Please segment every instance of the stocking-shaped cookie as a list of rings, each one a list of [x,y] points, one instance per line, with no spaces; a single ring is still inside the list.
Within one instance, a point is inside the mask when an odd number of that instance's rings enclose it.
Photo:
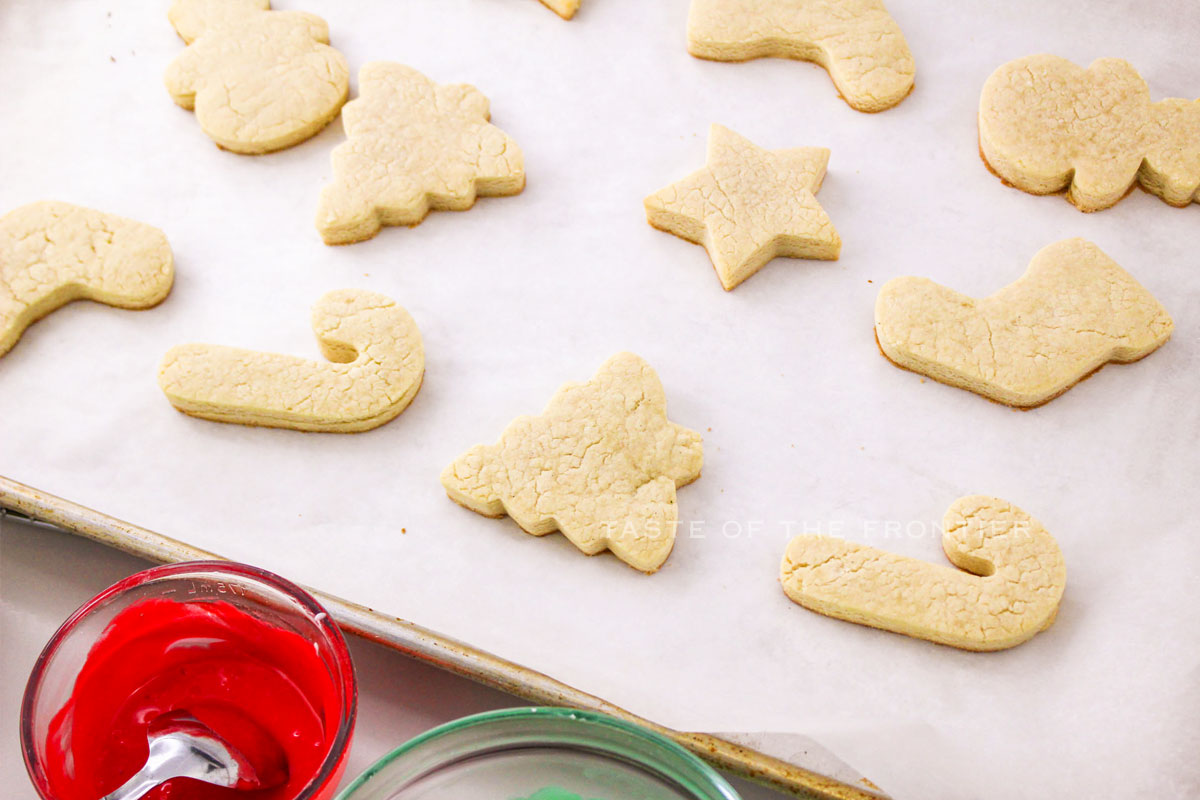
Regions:
[[[14,345],[26,327],[43,316],[76,299],[87,299],[118,307],[136,309],[147,308],[160,302],[171,289],[174,274],[172,253],[164,233],[151,226],[113,215],[61,202],[44,201],[23,206],[0,217],[0,357]]]
[[[1010,648],[1026,641],[1053,623],[1066,582],[1066,569],[1058,544],[1039,522],[1015,506],[992,496],[961,497],[947,510],[943,522],[943,549],[956,570],[829,536],[801,535],[790,542],[781,565],[781,581],[786,595],[796,603],[824,615],[969,650],[986,651]]]
[[[903,34],[880,0],[692,0],[688,23],[688,49],[693,56],[720,61],[740,61],[771,56],[813,61],[826,69],[846,102],[858,111],[875,112],[895,106],[913,89],[915,65]]]
[[[329,46],[328,26],[320,17],[300,11],[269,11],[269,0],[175,0],[168,17],[188,47],[169,65],[164,82],[176,103],[194,111],[203,131],[221,147],[242,154],[259,154],[283,149],[312,137],[335,117],[348,96],[349,74],[344,56]]]
[[[410,314],[386,296],[362,290],[337,290],[324,295],[313,308],[312,326],[328,364],[282,354],[259,352],[217,345],[192,344],[175,347],[166,354],[159,370],[159,385],[175,407],[186,414],[215,421],[310,431],[351,432],[369,430],[388,422],[407,407],[420,388],[424,372],[424,356],[421,336]]]
[[[608,549],[631,566],[650,574],[661,566],[673,547],[677,518],[676,489],[698,478],[703,458],[700,435],[667,420],[665,394],[656,374],[646,362],[631,353],[621,353],[607,361],[589,382],[563,386],[539,417],[519,417],[505,430],[497,444],[474,447],[444,470],[441,480],[451,499],[487,517],[507,514],[528,533],[541,536],[557,529],[589,556]]]
[[[523,189],[525,180],[522,154],[515,141],[489,122],[489,102],[476,88],[464,84],[439,86],[414,69],[399,64],[378,62],[363,66],[359,78],[359,97],[345,106],[342,117],[348,140],[333,150],[333,180],[321,193],[316,225],[326,244],[352,243],[373,237],[383,225],[416,225],[432,210],[468,210],[479,196],[515,195]]]
[[[1077,238],[1050,244],[1035,255],[1021,279],[979,301],[920,277],[894,278],[881,288],[875,311],[877,341],[884,354],[898,365],[1012,406],[1029,407],[1049,401],[1104,364],[1139,360],[1166,342],[1173,330],[1173,320],[1157,300],[1139,283],[1091,242]]]

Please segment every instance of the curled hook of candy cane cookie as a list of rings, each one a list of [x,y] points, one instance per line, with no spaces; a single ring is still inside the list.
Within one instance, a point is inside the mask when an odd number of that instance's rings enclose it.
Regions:
[[[409,313],[386,296],[362,290],[337,290],[324,295],[313,308],[312,325],[325,357],[332,363],[323,363],[283,354],[267,353],[217,345],[189,344],[173,348],[165,356],[159,371],[159,385],[176,408],[189,415],[216,421],[314,431],[350,432],[367,430],[386,423],[405,409],[419,390],[425,370],[421,335]]]
[[[998,498],[979,495],[960,498],[951,505],[943,520],[943,549],[957,570],[827,536],[801,535],[790,541],[781,566],[781,579],[786,595],[796,603],[821,614],[967,650],[985,651],[1005,649],[1023,643],[1053,623],[1066,582],[1065,566],[1059,546],[1039,522],[1022,510]]]
[[[86,299],[121,308],[143,309],[161,302],[171,289],[174,273],[172,252],[164,234],[150,225],[63,202],[45,201],[28,204],[0,217],[0,357],[10,350],[30,324],[73,300]]]

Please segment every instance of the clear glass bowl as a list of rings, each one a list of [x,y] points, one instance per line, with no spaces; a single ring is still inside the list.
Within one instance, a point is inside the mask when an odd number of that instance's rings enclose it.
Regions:
[[[341,631],[315,599],[297,585],[266,571],[232,562],[199,561],[150,568],[113,585],[74,612],[52,637],[34,665],[22,702],[20,732],[23,755],[31,779],[42,800],[55,800],[45,769],[47,735],[51,719],[70,697],[76,677],[95,641],[117,614],[139,600],[157,598],[191,602],[209,599],[224,601],[270,624],[294,632],[313,643],[339,690],[340,710],[337,729],[332,732],[330,749],[317,772],[294,800],[330,800],[344,772],[357,711],[357,687],[350,655]]]
[[[559,708],[514,708],[467,717],[439,727],[409,741],[375,763],[340,794],[338,800],[575,800],[740,800],[731,786],[708,765],[670,740],[645,729],[602,714]]]

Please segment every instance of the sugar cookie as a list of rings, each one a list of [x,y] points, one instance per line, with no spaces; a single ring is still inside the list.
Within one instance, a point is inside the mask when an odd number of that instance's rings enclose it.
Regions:
[[[334,180],[322,190],[316,224],[326,244],[352,243],[373,237],[383,225],[416,225],[432,210],[467,210],[477,197],[519,194],[525,183],[522,153],[514,140],[489,122],[489,101],[474,87],[463,84],[439,86],[411,67],[379,61],[361,68],[359,79],[359,97],[345,106],[342,117],[348,139],[332,152]]]
[[[1022,278],[980,301],[920,277],[893,278],[881,288],[875,307],[875,330],[880,349],[897,365],[1012,406],[1029,407],[1048,402],[1109,361],[1121,363],[1139,360],[1166,342],[1173,330],[1173,320],[1155,298],[1093,243],[1076,237],[1049,245],[1036,253]]]
[[[563,385],[539,417],[522,416],[509,425],[496,444],[475,446],[444,470],[441,481],[451,499],[478,513],[495,518],[507,514],[526,532],[540,536],[558,529],[585,554],[593,555],[607,549],[638,570],[652,574],[663,564],[673,547],[677,517],[676,489],[698,478],[702,463],[701,435],[667,420],[665,392],[654,370],[637,355],[622,352],[608,360],[588,383]]]
[[[543,4],[565,19],[571,19],[578,10],[580,4],[580,0],[540,0]]]
[[[1066,584],[1066,568],[1058,544],[1039,522],[1017,507],[997,498],[978,495],[959,498],[948,508],[943,521],[943,550],[957,570],[827,536],[801,535],[790,541],[781,565],[782,588],[791,600],[819,614],[968,650],[985,651],[1006,649],[1021,644],[1052,625]]]
[[[1168,98],[1152,104],[1150,111],[1151,124],[1148,130],[1153,131],[1145,157],[1139,168],[1138,179],[1141,186],[1171,205],[1181,207],[1200,201],[1200,99],[1192,101],[1178,98]]]
[[[723,126],[714,124],[710,130],[706,167],[644,199],[647,221],[654,227],[706,247],[724,289],[731,290],[776,256],[812,259],[837,260],[842,241],[815,196],[823,181],[829,156],[826,148],[805,147],[768,151]]]
[[[312,325],[325,358],[334,363],[321,363],[287,355],[260,352],[216,345],[192,344],[175,347],[166,354],[159,370],[159,385],[173,405],[186,414],[215,421],[312,431],[351,432],[369,430],[390,421],[408,406],[420,387],[424,372],[424,354],[421,336],[410,314],[386,296],[367,291],[346,289],[326,293],[313,308]]]
[[[269,11],[269,0],[175,0],[169,11],[168,18],[188,47],[168,67],[164,81],[174,101],[185,109],[193,109],[203,131],[221,147],[242,154],[260,154],[290,147],[315,135],[336,116],[349,93],[349,71],[344,57],[329,45],[329,31],[324,19],[301,11]]]
[[[1144,188],[1172,205],[1184,206],[1200,198],[1200,102],[1174,98],[1152,103],[1147,83],[1126,60],[1111,58],[1096,60],[1086,70],[1065,59],[1045,54],[1017,59],[998,68],[986,81],[981,96],[978,120],[980,150],[988,166],[1007,183],[1032,194],[1048,194],[1067,189],[1066,198],[1083,211],[1096,211],[1115,205],[1138,180]]]
[[[695,57],[721,61],[742,61],[764,57],[781,57],[815,62],[827,70],[840,94],[853,109],[873,113],[895,106],[907,96],[914,85],[915,65],[903,34],[880,0],[692,0],[688,23],[688,50]]]
[[[144,223],[62,202],[44,201],[25,205],[0,217],[0,357],[10,350],[28,325],[73,300],[86,299],[121,308],[142,309],[156,305],[169,293],[174,277],[173,258],[167,239],[161,231]]]

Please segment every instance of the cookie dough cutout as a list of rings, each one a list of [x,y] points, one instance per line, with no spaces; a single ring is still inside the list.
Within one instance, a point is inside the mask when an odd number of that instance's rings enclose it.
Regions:
[[[1096,211],[1115,205],[1136,183],[1174,206],[1185,206],[1200,198],[1200,102],[1174,98],[1151,103],[1148,84],[1127,61],[1111,58],[1097,60],[1085,69],[1057,56],[1041,54],[1018,59],[1001,66],[987,79],[981,95],[978,120],[980,150],[986,164],[1004,181],[1031,194],[1050,194],[1066,190],[1066,198],[1082,211]]]
[[[216,345],[192,344],[175,347],[167,353],[159,369],[159,385],[175,408],[187,414],[214,421],[311,431],[342,432],[366,431],[390,421],[407,407],[421,386],[425,366],[422,338],[410,314],[388,297],[365,290],[336,290],[323,296],[313,308],[312,326],[324,355],[331,363],[321,363],[287,355],[267,353]]]
[[[187,47],[168,67],[164,81],[174,101],[184,109],[193,109],[202,130],[222,148],[242,154],[261,154],[290,147],[315,135],[335,117],[349,95],[349,70],[344,56],[329,45],[328,25],[319,16],[299,11],[270,11],[269,0],[175,0],[167,15]]]
[[[580,5],[580,0],[540,0],[544,5],[552,10],[564,19],[570,20],[578,10]]]
[[[881,288],[875,307],[875,333],[883,354],[897,365],[1014,407],[1032,407],[1048,402],[1108,362],[1128,363],[1146,356],[1170,339],[1174,323],[1160,302],[1094,244],[1078,237],[1047,245],[1035,255],[1021,279],[979,301],[921,277],[893,278]]]
[[[780,569],[785,594],[796,603],[823,615],[976,652],[1000,650],[1021,644],[1052,625],[1066,584],[1066,567],[1057,543],[1038,521],[1014,505],[994,497],[978,495],[960,498],[949,507],[943,520],[943,550],[957,570],[832,537],[801,534],[789,543]]]
[[[695,57],[720,61],[744,61],[764,57],[780,57],[814,62],[826,69],[842,97],[855,110],[874,113],[898,105],[912,90],[915,77],[915,63],[898,25],[879,0],[692,0],[688,23],[688,50]]]
[[[524,162],[520,148],[508,135],[490,123],[489,102],[476,88],[465,84],[439,86],[416,70],[400,64],[377,62],[362,67],[359,77],[359,97],[345,106],[342,117],[348,139],[332,151],[334,179],[321,193],[316,225],[326,245],[345,244],[370,239],[385,225],[416,225],[432,210],[466,210],[473,206],[477,196],[499,196],[519,194],[525,186]]]
[[[487,517],[509,516],[525,531],[538,537],[559,529],[582,552],[592,555],[607,549],[634,568],[651,574],[663,564],[673,548],[677,518],[676,489],[698,478],[702,464],[701,435],[667,420],[665,392],[655,372],[641,357],[622,352],[608,360],[588,383],[563,385],[540,416],[522,416],[509,425],[496,444],[475,446],[444,470],[440,479],[451,500]]]
[[[768,151],[723,126],[715,124],[710,129],[706,167],[644,199],[647,221],[654,227],[705,247],[724,289],[731,290],[777,256],[835,261],[840,253],[841,239],[814,195],[822,185],[830,152],[826,148],[805,147]]]
[[[25,205],[0,217],[0,357],[9,351],[30,324],[77,298],[91,300],[119,308],[142,309],[156,305],[168,295],[174,279],[173,256],[164,233],[148,224],[62,202],[46,201]]]

